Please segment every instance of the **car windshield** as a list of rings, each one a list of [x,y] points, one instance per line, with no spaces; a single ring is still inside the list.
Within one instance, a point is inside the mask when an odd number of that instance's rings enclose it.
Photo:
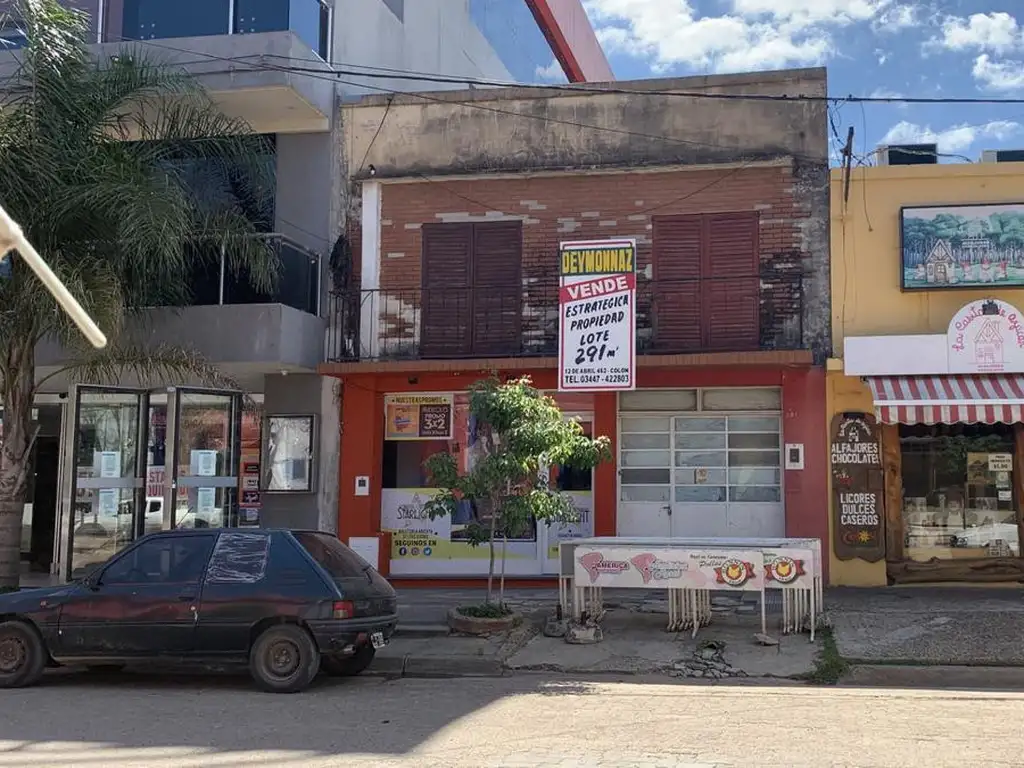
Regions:
[[[342,579],[354,577],[362,577],[371,566],[338,539],[330,535],[308,532],[294,532],[294,536],[319,565],[324,568],[333,579]]]

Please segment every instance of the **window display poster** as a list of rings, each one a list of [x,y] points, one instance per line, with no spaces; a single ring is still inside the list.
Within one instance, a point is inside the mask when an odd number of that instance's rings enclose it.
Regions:
[[[99,476],[102,478],[117,478],[121,477],[121,453],[118,451],[103,451],[97,453],[99,469]]]
[[[100,515],[107,516],[116,516],[118,511],[119,499],[119,489],[101,489],[98,493],[98,510]]]
[[[216,504],[216,488],[197,488],[197,515],[202,517],[209,518],[214,515]]]
[[[475,546],[460,537],[467,524],[475,514],[468,504],[457,513],[454,521],[448,515],[431,520],[425,511],[425,503],[437,490],[430,488],[407,488],[403,489],[383,489],[381,504],[381,530],[391,533],[391,560],[419,559],[456,561],[461,560],[481,561],[482,572],[486,572],[489,549],[486,544]],[[534,534],[531,539],[508,540],[505,558],[511,559],[537,560],[537,542]],[[425,565],[424,571],[429,573],[429,566]]]
[[[563,541],[580,538],[594,537],[593,496],[593,491],[564,492],[571,498],[579,516],[579,520],[575,522],[553,522],[548,527],[548,538],[547,557],[550,561],[559,559],[559,544]]]
[[[450,393],[440,394],[394,394],[385,396],[385,440],[432,440],[451,439],[453,422],[454,395]]]
[[[217,450],[192,450],[190,454],[190,474],[193,476],[216,476],[217,472]]]
[[[254,411],[243,413],[241,426],[240,477],[238,522],[244,526],[258,526],[260,522],[261,499],[259,490],[260,486],[262,423],[262,414]]]

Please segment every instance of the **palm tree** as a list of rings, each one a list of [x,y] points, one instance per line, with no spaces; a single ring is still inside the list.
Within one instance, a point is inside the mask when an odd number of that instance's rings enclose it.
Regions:
[[[2,445],[0,449],[0,591],[17,587],[19,575],[19,536],[32,446],[31,405],[41,381],[35,381],[35,349],[40,340],[56,337],[70,353],[68,366],[60,372],[76,381],[115,381],[126,372],[144,381],[189,377],[222,386],[231,384],[191,350],[180,348],[136,349],[119,337],[128,319],[142,307],[183,305],[190,299],[188,273],[202,253],[217,254],[226,246],[231,270],[247,276],[257,290],[271,290],[279,268],[275,255],[240,205],[227,196],[198,198],[189,188],[187,175],[197,162],[218,163],[245,189],[249,200],[270,197],[273,185],[266,168],[251,152],[253,134],[247,125],[220,113],[192,77],[148,58],[143,50],[127,48],[110,60],[96,61],[87,47],[86,17],[51,0],[20,0],[17,7],[28,45],[17,52],[18,70],[5,84],[0,119],[0,201],[46,261],[112,341],[105,350],[90,350],[47,291],[14,254],[6,275],[0,277],[0,402],[4,408]]]

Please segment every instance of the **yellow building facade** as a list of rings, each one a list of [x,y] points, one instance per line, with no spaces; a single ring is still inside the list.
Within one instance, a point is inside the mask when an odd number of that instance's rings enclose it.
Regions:
[[[831,176],[831,266],[833,357],[828,364],[827,403],[830,424],[830,583],[874,587],[888,583],[1017,581],[1024,577],[1020,544],[1024,537],[1024,430],[1024,319],[1016,309],[1024,306],[1024,162],[857,167],[851,172],[848,189],[839,168]]]

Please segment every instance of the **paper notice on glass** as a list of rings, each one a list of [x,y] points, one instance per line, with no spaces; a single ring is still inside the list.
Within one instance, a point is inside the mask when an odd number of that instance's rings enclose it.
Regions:
[[[1007,502],[1012,501],[1012,490],[998,490],[998,500],[1001,502]]]
[[[217,451],[213,450],[192,450],[190,454],[190,473],[194,476],[216,476],[217,455]]]
[[[216,501],[216,488],[197,488],[197,515],[211,515],[214,513]]]
[[[1012,454],[1008,453],[990,453],[988,456],[988,467],[990,472],[1012,472]]]
[[[98,491],[98,508],[99,514],[106,516],[112,516],[117,515],[119,498],[119,489],[103,489]]]
[[[121,454],[117,451],[103,451],[98,453],[99,476],[102,478],[119,478],[121,475]]]

